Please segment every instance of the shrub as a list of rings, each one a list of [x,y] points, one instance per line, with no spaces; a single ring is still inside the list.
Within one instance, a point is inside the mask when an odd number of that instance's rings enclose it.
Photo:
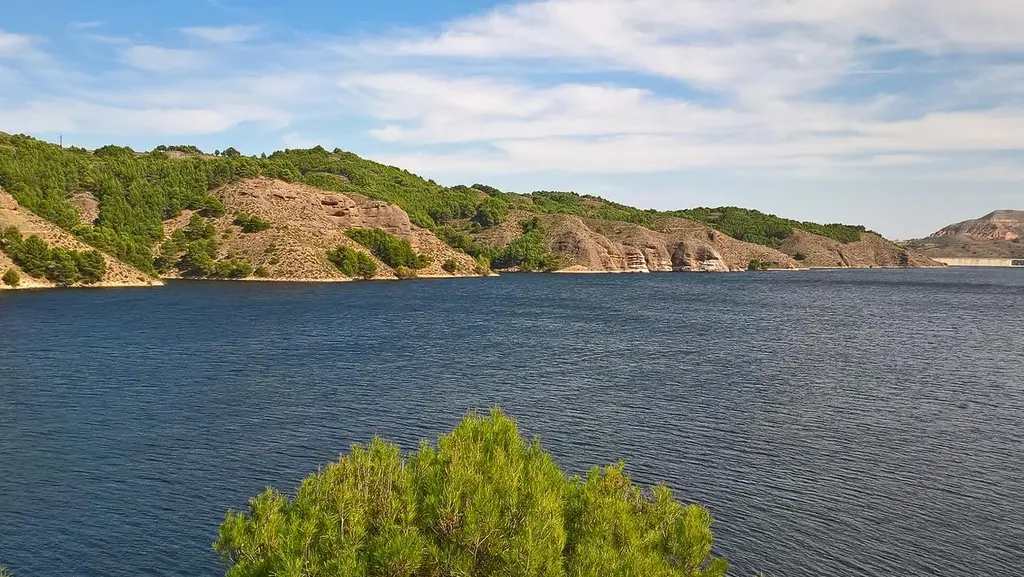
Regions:
[[[59,286],[69,286],[75,283],[78,278],[78,271],[75,257],[69,251],[59,249],[52,251],[50,260],[46,267],[45,275],[47,279]]]
[[[485,256],[481,255],[481,256],[476,257],[474,270],[477,275],[485,276],[490,273],[491,267],[491,263],[489,258]]]
[[[253,268],[251,264],[242,260],[234,258],[229,258],[216,263],[213,275],[220,277],[237,279],[249,277],[253,274]]]
[[[664,485],[647,492],[633,484],[621,464],[594,469],[584,478],[566,476],[537,440],[522,439],[514,421],[495,410],[487,417],[469,415],[450,433],[439,438],[435,447],[423,441],[418,450],[404,456],[398,447],[377,438],[365,446],[354,446],[350,454],[303,480],[292,499],[270,488],[250,501],[248,512],[228,512],[214,547],[228,565],[228,577],[276,575],[417,576],[557,576],[594,577],[608,575],[667,577],[721,577],[728,571],[726,561],[712,557],[711,517],[702,506],[680,504]]]
[[[216,233],[213,223],[199,215],[193,213],[184,231],[184,238],[188,241],[192,241],[208,239],[212,239]]]
[[[479,183],[471,185],[471,188],[481,191],[491,196],[501,195],[503,192],[495,187]]]
[[[392,236],[382,229],[353,229],[346,231],[346,235],[368,249],[378,258],[391,267],[396,269],[402,267],[413,269],[421,269],[429,265],[429,258],[414,251],[409,241]]]
[[[558,257],[549,251],[545,245],[543,227],[539,218],[535,217],[521,223],[523,234],[512,242],[494,257],[493,262],[499,268],[510,268],[517,267],[523,272],[542,271],[549,271],[557,269],[559,265]]]
[[[360,277],[366,279],[371,279],[377,273],[377,264],[371,257],[364,252],[355,250],[347,246],[340,246],[327,253],[328,258],[336,267],[343,274],[352,278]]]
[[[459,266],[457,262],[453,259],[447,259],[442,265],[442,269],[451,274],[456,274],[459,270]]]
[[[78,273],[79,281],[84,284],[91,284],[102,281],[106,273],[106,264],[104,258],[98,251],[92,250],[88,251],[75,251],[72,253]]]
[[[475,214],[472,219],[474,223],[478,224],[483,228],[488,228],[500,224],[505,220],[508,210],[508,203],[502,199],[495,197],[489,197],[479,205]]]
[[[40,278],[44,277],[51,260],[51,253],[49,247],[37,235],[32,235],[19,244],[16,248],[15,254],[8,254],[25,272],[34,277]]]
[[[182,252],[186,250],[188,243],[183,230],[175,230],[165,242],[160,246],[157,257],[154,260],[154,269],[160,273],[166,273],[176,266]]]
[[[466,233],[456,229],[449,225],[444,225],[434,230],[435,234],[450,246],[476,258],[483,256],[487,257],[488,261],[494,250],[488,246],[476,242]],[[478,224],[474,223],[471,227],[480,228]]]
[[[188,276],[211,276],[215,274],[216,270],[216,243],[212,239],[204,241],[196,241],[189,243],[184,255],[180,259],[177,266],[182,273]]]
[[[769,269],[773,263],[762,261],[758,259],[755,259],[750,261],[747,268],[748,271],[761,271]]]
[[[257,267],[253,273],[254,276],[258,278],[270,278],[270,272],[263,266]]]
[[[257,216],[245,214],[243,213],[238,215],[233,222],[236,226],[240,226],[243,233],[252,233],[261,232],[269,229],[271,225],[269,221],[263,219]]]
[[[777,248],[781,246],[783,241],[792,236],[794,228],[839,241],[845,244],[858,241],[866,228],[862,226],[835,224],[820,224],[809,222],[801,222],[754,210],[735,207],[726,207],[710,208],[703,207],[688,210],[672,211],[667,214],[705,223],[736,239]]]
[[[11,287],[16,287],[20,285],[20,274],[16,269],[11,268],[6,271],[1,279],[4,284]]]
[[[418,278],[417,270],[402,266],[400,266],[396,268],[395,267],[394,271],[397,278],[402,279],[409,279]]]
[[[794,259],[798,261],[803,261],[807,260],[808,256],[804,253],[800,252],[798,252],[793,255]]]
[[[217,197],[210,195],[206,195],[198,202],[195,208],[204,216],[208,217],[217,218],[223,216],[225,212],[223,204]]]

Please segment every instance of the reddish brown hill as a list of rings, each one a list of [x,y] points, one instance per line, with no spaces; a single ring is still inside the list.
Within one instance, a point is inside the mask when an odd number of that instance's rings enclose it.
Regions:
[[[927,238],[911,241],[906,246],[933,258],[988,258],[1007,259],[1024,258],[1024,211],[999,210],[980,218],[961,222],[945,227]]]
[[[1011,241],[1016,240],[1024,236],[1024,211],[999,210],[980,218],[962,222],[945,227],[933,234],[931,238],[939,238],[955,236],[961,236],[980,241]]]

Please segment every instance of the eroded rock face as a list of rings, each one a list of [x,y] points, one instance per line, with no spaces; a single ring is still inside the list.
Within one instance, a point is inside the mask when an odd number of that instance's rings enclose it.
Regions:
[[[18,203],[11,195],[7,193],[2,189],[0,189],[0,209],[15,211],[17,211],[19,207]]]
[[[409,236],[412,231],[412,224],[407,213],[397,206],[380,201],[368,200],[362,203],[357,203],[355,209],[353,217],[355,226],[366,228],[381,228],[397,236]]]
[[[72,195],[70,202],[78,212],[80,220],[83,224],[93,225],[99,217],[100,211],[99,201],[89,192],[82,191]]]
[[[565,215],[543,215],[541,219],[548,239],[548,249],[562,256],[566,268],[596,272],[647,272],[692,271],[721,272],[746,269],[753,259],[781,268],[794,268],[794,262],[787,256],[770,248],[740,242],[697,223],[680,219],[664,219],[651,228],[623,222],[588,219]]]
[[[939,238],[957,236],[962,236],[973,240],[990,241],[1013,241],[1024,235],[1024,211],[1001,210],[989,214],[979,219],[970,220],[948,226],[933,234],[932,238]]]

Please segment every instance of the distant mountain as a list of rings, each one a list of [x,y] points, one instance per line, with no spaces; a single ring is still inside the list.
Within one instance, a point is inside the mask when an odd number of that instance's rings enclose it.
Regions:
[[[947,226],[926,238],[908,242],[906,246],[933,258],[1024,258],[1024,211],[1012,210],[998,210],[980,218],[965,221]]]
[[[953,236],[962,236],[981,241],[1012,241],[1024,236],[1024,211],[1004,210],[998,210],[978,219],[970,220],[948,226],[933,234],[932,238],[937,238]]]

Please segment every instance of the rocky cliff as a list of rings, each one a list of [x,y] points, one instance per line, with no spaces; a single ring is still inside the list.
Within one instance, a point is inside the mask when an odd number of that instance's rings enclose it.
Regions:
[[[548,250],[560,256],[565,272],[639,272],[694,271],[721,272],[747,270],[751,267],[780,269],[827,268],[939,267],[944,265],[919,254],[907,250],[873,233],[863,233],[857,242],[845,243],[797,229],[777,249],[737,240],[701,223],[681,218],[662,216],[655,218],[649,227],[618,221],[585,218],[569,215],[539,215]],[[500,225],[474,234],[477,240],[495,248],[505,247],[522,233],[519,222],[536,214],[522,211],[510,214],[507,221]]]
[[[773,268],[797,268],[792,259],[776,250],[736,240],[699,223],[672,217],[657,218],[651,228],[619,221],[584,218],[571,215],[546,214],[538,216],[543,228],[546,248],[559,257],[565,272],[642,272],[695,271],[720,272],[746,270],[753,260]],[[477,240],[498,249],[505,247],[522,233],[519,222],[536,215],[525,212],[514,212],[502,225],[474,234]]]

